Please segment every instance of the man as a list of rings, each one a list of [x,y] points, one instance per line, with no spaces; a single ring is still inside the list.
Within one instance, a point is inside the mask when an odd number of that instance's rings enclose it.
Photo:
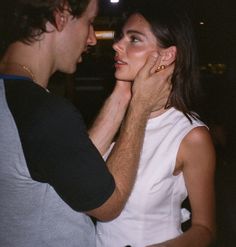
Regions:
[[[82,61],[81,55],[87,47],[96,44],[96,40],[92,24],[97,14],[98,8],[97,0],[10,0],[3,4],[1,16],[1,47],[4,52],[0,62],[0,217],[0,246],[8,247],[77,246],[86,247],[95,246],[95,234],[93,224],[87,214],[102,220],[110,220],[117,216],[122,209],[128,197],[134,183],[146,122],[151,111],[163,105],[166,101],[167,87],[165,81],[168,71],[158,75],[153,72],[158,62],[157,56],[151,56],[137,78],[133,86],[131,99],[130,85],[126,82],[118,82],[111,96],[109,97],[89,133],[93,143],[89,139],[79,113],[69,102],[50,93],[47,89],[48,80],[55,71],[70,73],[75,72],[77,63]],[[105,153],[113,137],[120,125],[123,118],[120,135],[106,165],[100,155]],[[159,77],[160,85],[155,82]],[[160,98],[155,97],[159,92]]]

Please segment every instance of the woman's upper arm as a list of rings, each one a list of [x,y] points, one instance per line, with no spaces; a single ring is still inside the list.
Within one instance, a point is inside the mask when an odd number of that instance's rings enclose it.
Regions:
[[[183,172],[191,206],[192,214],[192,225],[196,225],[204,227],[212,233],[214,233],[215,223],[215,209],[214,186],[215,158],[215,152],[213,144],[208,130],[204,127],[197,127],[190,131],[183,140],[180,146],[178,154],[178,160],[180,160],[183,165]]]

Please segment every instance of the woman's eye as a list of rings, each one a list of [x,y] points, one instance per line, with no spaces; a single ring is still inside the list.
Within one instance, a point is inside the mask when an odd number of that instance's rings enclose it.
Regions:
[[[132,43],[136,43],[140,41],[139,38],[136,37],[136,36],[132,36],[131,35],[130,40]]]

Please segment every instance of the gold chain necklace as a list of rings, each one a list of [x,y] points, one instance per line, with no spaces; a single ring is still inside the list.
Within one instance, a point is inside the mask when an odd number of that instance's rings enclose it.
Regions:
[[[19,64],[21,63],[13,62],[0,62],[0,64],[7,65],[15,65],[19,67],[26,72],[27,72],[28,75],[30,75],[30,80],[31,78],[33,82],[39,85],[40,85],[36,80],[35,75],[29,67],[25,65]],[[45,89],[48,93],[50,92],[46,87]]]
[[[13,62],[1,62],[1,64],[6,65],[15,65],[17,66],[26,72],[27,72],[28,75],[30,75],[30,77],[33,81],[33,82],[37,83],[35,76],[35,75],[29,67],[25,65],[19,64],[21,63]]]

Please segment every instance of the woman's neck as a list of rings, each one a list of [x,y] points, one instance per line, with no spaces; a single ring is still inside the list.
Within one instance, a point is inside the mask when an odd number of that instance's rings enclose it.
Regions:
[[[169,109],[165,109],[164,107],[156,111],[151,112],[150,117],[149,115],[149,119],[154,118],[161,115]]]

